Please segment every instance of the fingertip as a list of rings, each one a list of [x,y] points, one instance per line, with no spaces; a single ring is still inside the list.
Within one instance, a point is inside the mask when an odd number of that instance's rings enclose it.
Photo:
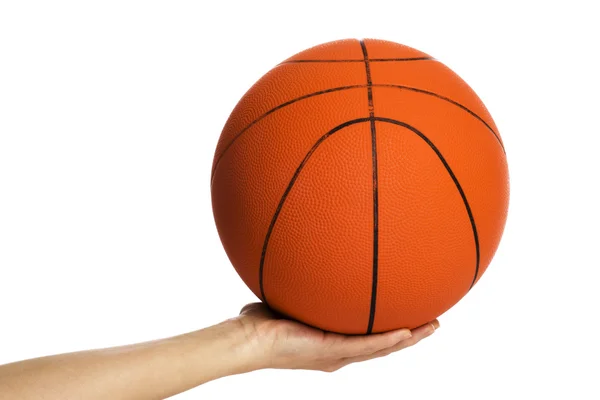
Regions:
[[[440,325],[438,320],[437,322],[437,319],[426,323],[412,330],[413,336],[415,339],[416,337],[418,341],[422,338],[427,337],[433,334],[439,327]]]
[[[257,302],[253,303],[250,303],[243,306],[239,313],[240,315],[254,310],[258,307],[262,306],[262,303],[258,303]]]
[[[432,335],[440,326],[440,324],[438,320],[437,319],[432,321],[425,325],[426,328],[425,333],[426,336]]]

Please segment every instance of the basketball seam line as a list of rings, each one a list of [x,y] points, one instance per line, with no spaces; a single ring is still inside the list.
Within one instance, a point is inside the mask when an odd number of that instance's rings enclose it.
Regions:
[[[448,102],[464,110],[484,124],[492,133],[494,135],[502,149],[504,154],[506,154],[504,146],[499,136],[491,126],[481,117],[471,110],[465,106],[445,96],[432,92],[417,88],[400,85],[388,84],[378,84],[373,86],[384,87],[404,89],[415,92],[433,96],[440,99]]]
[[[291,64],[298,63],[343,63],[364,62],[364,58],[362,59],[321,59],[312,59],[290,60],[284,61],[277,65]],[[395,58],[379,58],[369,59],[370,62],[399,62],[422,61],[437,61],[435,58],[426,56],[424,57],[417,57]]]
[[[279,202],[268,229],[263,246],[259,267],[259,286],[263,302],[268,306],[268,302],[265,295],[263,278],[264,274],[264,264],[269,241],[283,206],[302,170],[316,150],[324,141],[335,133],[346,127],[359,123],[372,121],[370,117],[347,121],[335,127],[322,136],[311,148],[297,168],[286,188]],[[433,143],[429,138],[416,128],[404,122],[389,118],[377,117],[373,120],[404,127],[414,133],[426,142],[436,154],[446,169],[454,183],[462,199],[470,221],[474,237],[476,253],[476,262],[474,278],[469,288],[469,290],[473,287],[479,274],[480,250],[479,240],[475,220],[473,215],[465,193],[456,176],[438,148]]]
[[[378,212],[378,173],[377,158],[376,131],[374,109],[371,72],[367,49],[364,40],[359,40],[363,53],[366,73],[369,115],[371,135],[372,158],[373,194],[373,250],[372,273],[372,281],[370,309],[368,324],[366,334],[372,333],[376,309],[377,290],[378,280],[378,249],[379,245]]]
[[[476,282],[479,273],[480,255],[480,247],[478,234],[473,214],[465,193],[456,176],[438,148],[433,143],[430,139],[417,129],[410,125],[394,119],[386,118],[376,118],[378,121],[390,123],[407,128],[420,137],[427,143],[436,154],[446,169],[454,183],[462,199],[468,215],[472,229],[474,238],[476,254],[476,264],[474,277],[469,288],[470,291]]]
[[[267,231],[263,245],[259,267],[259,286],[263,302],[268,305],[268,302],[265,294],[263,277],[264,275],[264,266],[267,248],[276,222],[284,204],[300,173],[312,155],[321,144],[330,136],[348,126],[363,122],[367,122],[371,118],[361,118],[347,121],[335,127],[319,138],[309,151],[305,156],[296,170],[284,192],[278,204]]]
[[[269,110],[251,122],[238,133],[231,140],[220,153],[217,157],[211,175],[211,183],[213,180],[216,168],[222,158],[229,149],[238,138],[254,125],[264,118],[285,107],[302,100],[321,95],[334,92],[367,87],[367,85],[350,85],[323,90],[298,97],[283,103]],[[435,97],[450,103],[462,109],[484,124],[495,137],[501,147],[504,154],[506,154],[504,146],[499,136],[485,120],[477,114],[465,106],[449,98],[436,93],[408,86],[388,84],[372,84],[372,87],[385,87],[403,89]]]
[[[251,122],[232,138],[231,140],[222,151],[215,162],[211,176],[211,183],[216,169],[216,168],[221,159],[227,151],[239,137],[254,125],[269,115],[287,106],[302,100],[321,95],[333,92],[365,87],[365,85],[351,85],[347,86],[344,86],[322,90],[298,97],[285,102],[269,110]]]

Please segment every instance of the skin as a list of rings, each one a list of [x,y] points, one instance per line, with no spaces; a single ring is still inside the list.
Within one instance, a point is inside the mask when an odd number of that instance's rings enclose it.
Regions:
[[[333,372],[349,364],[385,356],[413,345],[433,333],[439,326],[437,319],[413,330],[403,329],[379,334],[356,336],[347,336],[326,332],[277,316],[260,303],[252,303],[243,308],[239,316],[204,329],[169,338],[125,346],[63,354],[27,360],[0,366],[0,399],[46,400],[55,399],[67,400],[72,399],[164,399],[215,379],[267,368],[315,370]]]

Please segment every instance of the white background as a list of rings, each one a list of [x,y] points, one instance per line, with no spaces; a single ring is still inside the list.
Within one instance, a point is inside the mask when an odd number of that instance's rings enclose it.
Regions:
[[[375,37],[403,43],[427,52],[450,66],[475,89],[493,114],[506,145],[512,186],[509,220],[498,253],[482,280],[457,306],[441,317],[441,330],[420,345],[387,358],[348,367],[333,374],[298,371],[263,371],[214,381],[182,395],[177,399],[308,399],[459,398],[463,399],[600,398],[597,384],[599,279],[600,165],[598,154],[599,31],[592,2],[464,2],[456,1],[268,2],[255,1],[52,1],[3,1],[0,5],[0,364],[37,356],[144,341],[195,330],[236,315],[242,304],[256,300],[230,265],[217,236],[210,203],[209,180],[213,151],[225,120],[240,97],[263,74],[286,57],[321,42],[350,37]]]

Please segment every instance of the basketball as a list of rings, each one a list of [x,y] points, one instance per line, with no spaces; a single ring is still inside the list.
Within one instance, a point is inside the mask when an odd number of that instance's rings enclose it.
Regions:
[[[211,175],[212,207],[217,230],[227,256],[246,286],[267,305],[283,315],[322,330],[346,334],[368,334],[402,328],[415,328],[442,315],[464,297],[484,274],[499,245],[507,217],[509,197],[508,167],[502,138],[488,110],[468,84],[440,61],[416,49],[389,41],[348,39],[322,44],[299,53],[280,63],[255,83],[241,99],[225,123],[215,151]]]

